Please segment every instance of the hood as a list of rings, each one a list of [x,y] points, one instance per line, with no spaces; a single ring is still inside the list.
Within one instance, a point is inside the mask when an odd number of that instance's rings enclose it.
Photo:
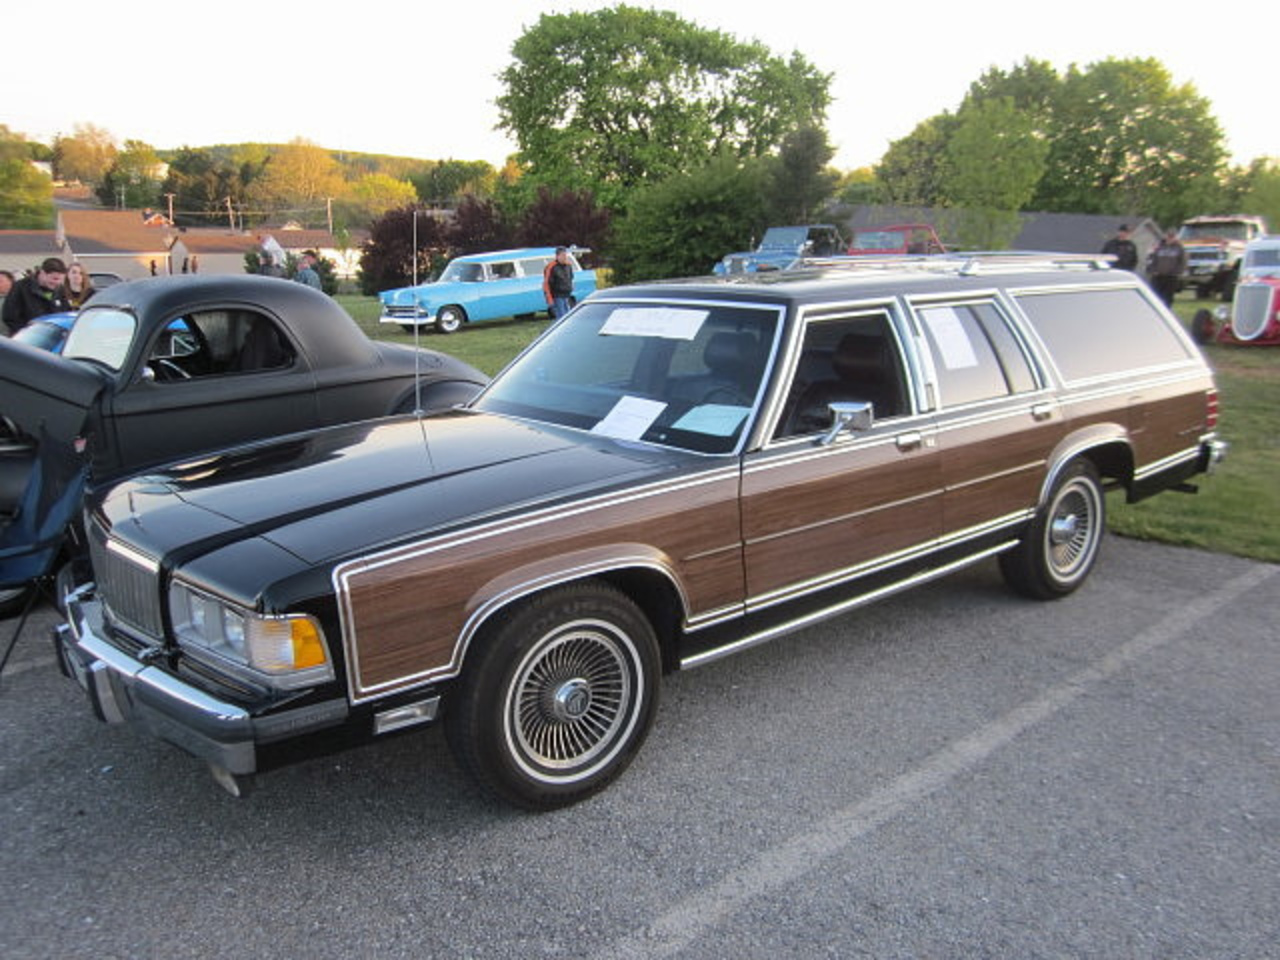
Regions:
[[[82,436],[99,396],[112,380],[108,372],[85,363],[65,360],[51,353],[8,338],[0,338],[0,415],[15,424],[20,433],[33,437],[39,436],[42,430],[50,437],[67,444]]]
[[[257,536],[310,564],[319,565],[423,535],[573,495],[578,495],[671,470],[672,457],[581,434],[462,411],[422,420],[406,418],[342,426],[227,451],[143,475],[112,488],[98,506],[123,538],[153,556],[178,551],[187,558]]]

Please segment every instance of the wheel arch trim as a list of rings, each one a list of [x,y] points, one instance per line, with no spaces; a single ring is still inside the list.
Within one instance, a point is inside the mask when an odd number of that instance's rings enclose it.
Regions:
[[[1068,435],[1056,446],[1047,459],[1048,466],[1039,494],[1039,505],[1046,503],[1063,472],[1070,463],[1083,456],[1091,460],[1102,476],[1115,478],[1127,487],[1131,484],[1134,474],[1134,462],[1132,444],[1127,430],[1117,423],[1095,424]]]

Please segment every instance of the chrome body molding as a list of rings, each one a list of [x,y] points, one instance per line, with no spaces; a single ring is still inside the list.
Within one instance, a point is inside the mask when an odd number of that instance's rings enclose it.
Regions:
[[[685,658],[680,661],[681,670],[704,665],[842,614],[921,584],[937,579],[1014,547],[1017,543],[1016,538],[937,568],[933,568],[818,610],[808,612],[794,619],[742,637],[726,645]]]
[[[996,534],[1004,530],[1015,530],[1034,516],[1034,509],[1015,512],[980,525],[929,541],[923,544],[799,583],[765,594],[748,598],[745,611],[753,613],[857,580],[911,561],[920,560],[932,554],[957,547],[967,542]],[[1014,545],[1015,538],[999,549]],[[983,550],[978,556],[990,555]]]

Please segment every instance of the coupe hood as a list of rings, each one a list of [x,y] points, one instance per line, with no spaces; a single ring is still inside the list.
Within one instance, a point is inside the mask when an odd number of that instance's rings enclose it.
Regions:
[[[112,488],[99,506],[120,534],[149,552],[162,554],[181,547],[184,555],[201,552],[197,539],[211,549],[254,536],[262,537],[313,566],[479,518],[493,518],[531,503],[546,502],[671,470],[671,458],[583,435],[466,411],[420,420],[406,418],[338,427],[222,452],[143,475]]]

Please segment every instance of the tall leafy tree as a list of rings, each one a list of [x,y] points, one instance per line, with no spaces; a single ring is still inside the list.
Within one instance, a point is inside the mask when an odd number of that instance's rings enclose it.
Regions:
[[[804,126],[788,134],[781,147],[774,168],[773,183],[769,194],[773,208],[771,219],[777,223],[803,223],[813,219],[819,209],[835,192],[840,179],[839,173],[827,166],[835,153],[823,129],[816,126]]]
[[[390,210],[414,203],[417,199],[417,194],[412,184],[406,180],[398,179],[384,173],[368,173],[351,184],[348,196],[342,207],[340,220],[347,222],[364,224],[384,214]]]
[[[926,206],[940,205],[946,200],[943,184],[947,161],[946,152],[949,139],[957,123],[955,115],[947,111],[919,123],[909,135],[891,143],[875,170],[885,201],[892,204]]]
[[[367,295],[408,285],[416,277],[419,283],[430,279],[435,267],[442,263],[447,253],[444,224],[419,205],[407,205],[387,212],[371,225],[371,235],[361,252],[359,278],[362,291]]]
[[[326,224],[329,200],[345,198],[348,191],[341,167],[328,151],[299,137],[273,153],[262,171],[249,188],[249,198],[259,214],[265,216],[285,216],[308,225],[320,226]]]
[[[55,176],[62,180],[73,180],[92,185],[101,183],[114,161],[118,152],[115,137],[106,130],[91,124],[76,123],[71,136],[57,136],[53,144],[53,165]]]
[[[135,209],[157,206],[160,195],[163,165],[153,146],[137,140],[126,140],[122,150],[117,153],[111,165],[97,187],[96,194],[104,205]]]
[[[0,229],[49,229],[53,224],[52,182],[50,177],[32,165],[30,149],[25,138],[11,132],[7,126],[0,124]]]
[[[1045,160],[1049,147],[1047,140],[1036,132],[1037,122],[1035,116],[1018,108],[1010,96],[972,101],[959,112],[957,125],[948,142],[943,187],[949,202],[967,212],[957,222],[960,245],[980,249],[1003,249],[1010,246],[1020,227],[1018,212],[1030,200],[1045,170]]]
[[[818,71],[798,53],[783,61],[758,43],[743,43],[722,32],[700,28],[669,12],[619,5],[605,10],[544,15],[513,44],[513,63],[500,75],[506,91],[498,100],[500,126],[516,136],[520,158],[537,182],[557,188],[592,189],[606,206],[620,208],[632,187],[659,182],[672,174],[696,169],[724,150],[741,157],[759,156],[777,148],[788,133],[802,126],[822,123],[829,100],[829,76]]]
[[[1167,69],[1157,59],[1110,59],[1084,69],[1070,68],[1054,105],[1046,172],[1035,197],[1035,205],[1042,210],[1093,213],[1144,213],[1164,223],[1172,223],[1212,205],[1218,194],[1226,157],[1222,132],[1205,99],[1189,84],[1175,85]]]
[[[1247,175],[1247,184],[1238,207],[1244,212],[1266,217],[1272,231],[1280,230],[1280,158],[1259,158],[1250,165]]]

